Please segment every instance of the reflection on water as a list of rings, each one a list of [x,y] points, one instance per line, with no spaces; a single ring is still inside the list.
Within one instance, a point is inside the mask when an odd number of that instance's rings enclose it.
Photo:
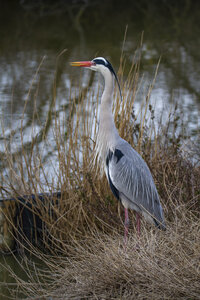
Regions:
[[[1,255],[0,258],[0,284],[1,282],[0,291],[0,299],[6,299],[4,295],[9,296],[16,294],[13,292],[12,294],[11,289],[15,289],[14,286],[15,281],[14,278],[12,278],[8,270],[14,270],[15,274],[25,279],[25,272],[22,272],[22,268],[21,270],[20,265],[17,261],[18,258],[19,260],[19,257],[15,259],[14,257],[10,255],[8,256],[4,255],[6,256]]]
[[[92,4],[89,0],[79,4],[68,5],[61,1],[56,4],[44,5],[43,1],[2,1],[0,9],[0,34],[1,38],[0,51],[0,145],[0,165],[5,168],[3,174],[9,176],[9,171],[3,163],[5,145],[10,147],[11,152],[20,155],[21,139],[28,145],[33,138],[37,139],[44,161],[46,171],[49,177],[54,176],[55,169],[59,166],[56,160],[56,146],[51,129],[52,121],[50,113],[56,85],[56,99],[55,108],[58,118],[64,119],[68,112],[68,99],[73,89],[79,85],[80,71],[70,68],[69,61],[91,59],[97,56],[103,56],[110,59],[115,69],[118,70],[122,46],[126,62],[125,79],[136,50],[140,44],[141,35],[144,31],[141,61],[141,72],[142,88],[135,101],[135,111],[139,109],[144,98],[143,90],[148,87],[153,78],[158,61],[161,55],[161,61],[155,85],[151,97],[151,102],[156,104],[156,118],[160,119],[160,114],[164,112],[166,117],[169,110],[176,102],[189,134],[197,138],[199,133],[200,111],[200,70],[199,66],[200,60],[200,2],[183,1],[180,8],[177,3],[171,6],[166,2],[158,7],[157,2],[145,0],[136,5],[133,1],[123,1],[115,2],[114,9],[112,1],[99,2]],[[87,86],[89,79],[88,71],[81,72],[83,76],[81,84]],[[41,137],[45,129],[48,142],[48,148],[43,145]],[[92,88],[97,87],[98,76],[94,76]],[[128,23],[128,29],[125,43],[123,47],[124,32]],[[57,59],[63,48],[67,50]],[[23,127],[23,133],[18,129]],[[9,142],[11,135],[12,139],[11,145]]]
[[[43,262],[38,258],[32,255],[26,253],[19,255],[20,254],[14,255],[0,255],[0,300],[11,299],[23,299],[27,297],[20,288],[20,283],[15,281],[15,275],[20,279],[28,282],[30,274],[33,274],[33,270],[35,271],[37,267],[41,270],[45,270],[45,266]],[[13,274],[13,276],[10,275]]]
[[[187,1],[183,3],[181,9],[177,6],[148,4],[145,0],[141,2],[141,6],[134,6],[131,1],[127,1],[127,5],[117,3],[114,12],[111,3],[104,4],[104,10],[98,2],[94,6],[87,2],[70,6],[61,2],[55,7],[52,3],[45,6],[42,2],[22,1],[24,2],[6,3],[1,4],[0,32],[1,36],[0,55],[0,111],[1,123],[0,152],[2,156],[5,150],[5,141],[9,141],[12,135],[12,142],[9,146],[13,153],[21,151],[21,138],[25,143],[29,144],[33,138],[37,138],[40,144],[44,129],[52,148],[44,153],[44,158],[56,152],[56,145],[52,145],[51,120],[45,124],[50,111],[56,85],[56,98],[55,109],[58,116],[68,113],[68,99],[72,89],[79,85],[80,71],[70,68],[69,61],[91,59],[98,55],[108,57],[117,71],[122,48],[126,62],[126,67],[123,80],[125,80],[128,70],[140,41],[142,30],[144,34],[141,61],[141,90],[138,94],[135,104],[135,111],[139,110],[141,103],[144,99],[144,91],[152,80],[160,56],[162,57],[155,85],[151,97],[151,102],[156,105],[156,118],[160,118],[161,113],[164,113],[163,120],[167,117],[171,107],[176,103],[189,133],[193,136],[197,136],[199,123],[200,91],[199,83],[200,71],[199,65],[200,57],[199,51],[200,41],[199,16],[200,12],[194,4]],[[123,37],[127,23],[128,27],[125,44],[123,46]],[[82,82],[83,87],[87,82],[83,77]],[[88,79],[87,71],[83,71],[84,76]],[[20,132],[19,127],[23,127],[23,132]],[[67,50],[60,56],[63,49]],[[96,82],[99,77],[95,77]]]

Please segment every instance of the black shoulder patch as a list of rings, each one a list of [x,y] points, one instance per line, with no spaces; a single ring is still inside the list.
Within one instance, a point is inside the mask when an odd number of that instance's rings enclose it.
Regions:
[[[113,154],[113,153],[109,148],[109,150],[106,160],[106,165],[108,168],[108,165],[112,158]]]
[[[114,154],[114,155],[117,159],[117,164],[119,161],[124,155],[119,149],[115,149]]]
[[[111,190],[115,197],[119,200],[120,200],[119,197],[119,191],[118,190],[113,184],[109,174],[109,168],[108,170],[108,179]]]
[[[109,150],[106,160],[107,172],[109,184],[112,192],[117,199],[120,200],[119,197],[119,193],[118,189],[114,186],[110,177],[109,170],[109,163],[111,160],[113,156],[113,152],[109,149]],[[115,152],[117,150],[116,148]],[[121,157],[120,155],[120,157],[119,160]],[[123,157],[123,154],[122,155]]]

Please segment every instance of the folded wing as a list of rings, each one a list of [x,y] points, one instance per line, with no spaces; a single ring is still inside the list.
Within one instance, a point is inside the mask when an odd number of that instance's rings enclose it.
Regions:
[[[121,139],[121,142],[117,145],[115,149],[109,151],[106,162],[107,170],[107,176],[112,190],[116,197],[122,199],[124,196],[131,203],[130,208],[135,206],[139,208],[142,212],[147,213],[152,216],[154,220],[156,225],[165,227],[164,222],[164,218],[162,208],[160,203],[159,198],[151,173],[147,165],[140,155],[125,141]]]

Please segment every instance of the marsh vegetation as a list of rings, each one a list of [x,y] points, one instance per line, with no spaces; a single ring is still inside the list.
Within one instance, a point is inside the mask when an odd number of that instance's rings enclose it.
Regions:
[[[114,15],[111,2],[100,11],[101,5],[93,6],[88,5],[88,10],[76,6],[71,10],[57,10],[56,17],[52,17],[51,10],[31,5],[32,1],[24,1],[26,14],[12,14],[12,24],[9,31],[2,30],[2,45],[8,45],[1,52],[1,100],[0,186],[1,198],[13,198],[17,201],[8,204],[6,216],[10,231],[17,243],[18,254],[12,254],[16,263],[12,268],[7,259],[0,266],[6,273],[0,287],[8,290],[9,295],[15,299],[74,299],[200,299],[200,272],[199,268],[200,254],[200,163],[198,114],[199,100],[198,70],[199,53],[195,50],[199,44],[198,23],[198,1],[192,6],[191,1],[184,1],[181,11],[178,4],[157,5],[157,1],[150,3],[142,0],[140,6],[126,12],[118,2],[116,11]],[[123,247],[124,218],[122,206],[114,199],[105,177],[100,178],[98,165],[92,163],[96,137],[98,129],[98,115],[102,86],[97,77],[88,72],[73,73],[64,67],[69,60],[87,59],[93,58],[98,51],[111,60],[118,74],[123,96],[122,103],[116,86],[113,108],[115,122],[121,136],[131,144],[142,156],[150,168],[161,199],[168,229],[165,233],[151,227],[143,220],[140,240],[136,234],[134,211],[130,213],[130,231],[126,253]],[[34,202],[29,198],[26,205],[29,210],[42,221],[40,229],[40,239],[33,235],[29,240],[12,220],[20,196],[35,194]],[[46,197],[42,200],[36,196],[40,193],[57,193],[61,196]],[[105,37],[105,28],[100,27],[103,17],[109,33]],[[122,22],[113,26],[116,15],[121,17]],[[124,43],[123,37],[127,22],[129,26]],[[143,28],[145,38],[140,42]],[[0,23],[6,22],[2,16]],[[12,285],[8,282],[12,276]],[[18,28],[14,33],[11,28]],[[95,29],[92,33],[91,23]],[[4,86],[5,78],[9,78]],[[8,9],[10,15],[13,11]]]
[[[18,245],[22,252],[26,249],[31,253],[28,260],[24,255],[24,268],[28,281],[23,279],[11,272],[16,281],[17,288],[12,289],[14,294],[19,290],[30,298],[41,299],[51,297],[55,299],[135,299],[165,298],[170,299],[197,299],[199,295],[199,234],[200,230],[199,213],[200,173],[198,152],[195,161],[191,159],[191,142],[184,129],[176,125],[180,117],[175,109],[171,111],[167,123],[155,119],[154,112],[155,108],[149,102],[158,69],[155,70],[155,74],[144,96],[140,112],[136,115],[134,111],[134,100],[141,86],[139,71],[140,61],[133,60],[127,79],[122,81],[125,61],[122,54],[118,74],[121,83],[123,98],[122,104],[116,87],[113,109],[116,124],[121,136],[128,141],[143,157],[150,168],[160,195],[167,223],[167,232],[161,232],[151,227],[143,221],[142,232],[139,241],[135,228],[134,212],[131,213],[131,229],[126,253],[123,248],[123,211],[120,205],[113,197],[105,177],[100,179],[98,166],[92,164],[93,152],[98,126],[99,95],[103,92],[101,84],[97,91],[79,88],[69,99],[69,114],[61,120],[55,112],[56,84],[50,112],[47,118],[52,117],[52,130],[57,147],[56,162],[59,166],[59,172],[55,172],[54,181],[50,181],[43,167],[42,151],[38,146],[37,139],[32,138],[27,147],[23,140],[23,130],[21,130],[21,152],[16,156],[10,151],[5,140],[5,160],[9,168],[10,180],[4,179],[2,187],[5,192],[17,198],[26,194],[38,194],[44,187],[40,174],[45,176],[45,190],[48,186],[49,192],[61,191],[61,198],[42,201],[37,197],[32,208],[44,223],[42,235],[42,248],[40,243],[34,245],[13,225],[13,231],[20,241]],[[49,148],[49,142],[44,130],[41,138],[44,147]],[[42,261],[42,268],[30,258],[35,256]],[[190,143],[190,152],[186,144]],[[37,116],[33,110],[33,117]]]

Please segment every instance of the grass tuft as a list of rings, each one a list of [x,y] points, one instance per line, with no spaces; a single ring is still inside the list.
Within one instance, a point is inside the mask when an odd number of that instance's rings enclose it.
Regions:
[[[79,91],[74,92],[71,87],[69,94],[69,101],[67,113],[65,108],[58,110],[56,106],[56,90],[51,103],[47,120],[38,134],[27,143],[22,136],[26,126],[22,120],[20,129],[21,143],[14,152],[11,146],[14,142],[12,131],[9,136],[5,134],[5,162],[2,166],[1,180],[2,196],[6,193],[17,199],[26,194],[37,194],[41,192],[51,192],[61,191],[61,197],[57,200],[54,196],[50,201],[48,197],[42,202],[37,196],[34,201],[26,200],[32,204],[31,209],[44,222],[42,236],[45,249],[40,250],[27,240],[23,241],[23,234],[14,226],[11,216],[9,221],[13,226],[14,233],[19,239],[19,245],[22,249],[26,248],[43,262],[43,268],[24,258],[25,265],[24,269],[29,279],[27,283],[12,273],[20,290],[31,299],[113,299],[198,299],[200,294],[200,271],[199,267],[200,253],[200,220],[199,216],[200,208],[200,177],[199,158],[194,162],[185,157],[182,150],[187,140],[178,128],[176,107],[166,124],[156,122],[154,114],[155,109],[149,101],[155,80],[154,78],[148,88],[142,105],[143,109],[136,114],[134,110],[134,102],[141,86],[139,71],[139,60],[134,57],[127,79],[122,85],[123,102],[121,102],[116,88],[113,110],[116,124],[121,136],[129,142],[142,156],[150,168],[160,196],[167,224],[167,232],[161,232],[151,227],[143,221],[141,237],[139,241],[135,232],[135,219],[134,212],[130,213],[131,225],[127,249],[123,249],[123,209],[113,197],[105,177],[101,178],[99,166],[92,164],[98,125],[99,98],[101,87],[94,94],[93,89],[79,87]],[[118,80],[122,81],[125,61],[122,57]],[[51,179],[46,171],[46,161],[55,171]],[[37,112],[33,111],[34,121],[40,122]],[[51,160],[45,153],[53,154]],[[65,111],[64,118],[59,117]],[[55,168],[55,160],[59,166]]]

